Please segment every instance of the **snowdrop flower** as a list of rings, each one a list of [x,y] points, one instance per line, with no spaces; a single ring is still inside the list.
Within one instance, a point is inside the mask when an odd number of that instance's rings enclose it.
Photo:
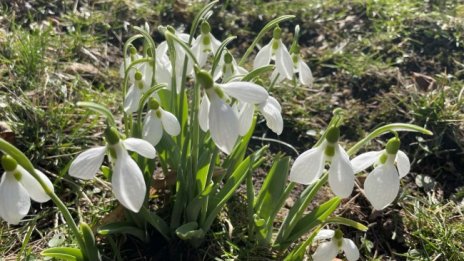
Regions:
[[[354,185],[354,172],[348,156],[345,150],[337,143],[340,135],[340,131],[338,127],[331,127],[327,132],[326,138],[320,145],[305,152],[296,159],[291,169],[289,177],[290,181],[306,185],[314,183],[323,173],[326,162],[329,162],[330,166],[328,172],[329,177],[328,178],[329,184],[333,192],[338,196],[344,198],[350,196]]]
[[[256,105],[257,109],[264,117],[266,121],[266,125],[275,133],[280,136],[283,130],[283,119],[281,113],[281,107],[278,101],[272,96],[268,96],[268,98],[263,102]],[[255,108],[255,104],[246,103],[242,103],[238,102],[236,106],[239,117],[240,124],[239,129],[239,134],[244,137],[251,127],[253,119]]]
[[[351,239],[343,238],[343,233],[339,230],[334,231],[329,229],[324,229],[319,231],[318,235],[315,238],[315,240],[319,240],[330,239],[330,241],[320,244],[316,250],[312,257],[314,261],[330,261],[334,260],[340,251],[343,251],[348,261],[354,261],[360,259],[360,254],[358,249],[354,242]]]
[[[214,82],[210,74],[200,69],[197,73],[197,79],[205,89],[205,94],[202,98],[199,110],[199,123],[202,130],[206,132],[209,130],[212,138],[215,143],[224,153],[229,154],[231,153],[236,141],[239,136],[240,122],[236,111],[229,105],[230,97],[234,98],[243,103],[258,104],[265,102],[269,96],[266,90],[262,87],[256,84],[248,82],[231,82],[223,84],[218,84]]]
[[[273,38],[270,43],[261,48],[261,49],[256,56],[254,61],[253,68],[257,68],[268,65],[271,60],[275,60],[276,69],[274,71],[271,77],[273,80],[278,73],[279,75],[278,82],[286,78],[291,80],[293,75],[293,62],[291,57],[287,49],[283,43],[281,39],[281,30],[279,27],[275,27],[273,34]]]
[[[162,137],[163,133],[163,128],[170,136],[176,136],[180,134],[181,128],[179,123],[177,119],[173,114],[162,109],[159,103],[155,98],[151,98],[148,104],[149,110],[145,118],[143,128],[143,138],[149,142],[154,146],[158,144]]]
[[[381,151],[375,151],[364,153],[354,158],[351,162],[354,168],[355,174],[373,165],[375,166],[374,170],[370,172],[365,181],[364,186],[365,195],[377,211],[383,209],[393,202],[398,193],[400,185],[400,179],[409,173],[410,169],[410,162],[408,157],[403,151],[399,150],[400,144],[400,140],[396,137],[389,140],[386,146],[386,149]]]
[[[209,55],[214,55],[221,44],[221,42],[214,37],[211,33],[211,27],[207,21],[203,21],[201,25],[201,33],[199,37],[193,42],[192,46],[192,50],[196,57],[198,61],[200,67],[203,67],[206,63],[207,59]]]
[[[145,199],[146,187],[144,177],[136,162],[132,159],[127,150],[134,151],[144,157],[152,159],[156,156],[156,152],[153,146],[148,142],[144,140],[135,138],[128,138],[124,140],[120,139],[119,134],[114,127],[108,127],[105,131],[105,138],[107,142],[107,146],[102,146],[90,149],[80,154],[72,163],[69,169],[69,174],[74,177],[87,180],[95,177],[97,172],[102,164],[106,153],[112,165],[112,189],[115,196],[122,205],[133,212],[139,212]]]
[[[220,60],[216,69],[213,73],[213,78],[216,82],[219,78],[221,78],[222,76],[223,82],[226,82],[230,80],[230,79],[242,77],[248,73],[248,71],[242,67],[238,65],[234,58],[233,57],[230,53],[231,52],[226,51],[223,56]]]
[[[138,54],[136,48],[133,46],[129,46],[129,51],[130,55],[124,59],[126,60],[121,64],[119,72],[121,78],[124,78],[126,69],[130,67],[128,66],[133,62],[137,60],[142,58],[142,56]],[[135,82],[135,74],[136,70],[141,70],[143,66],[143,62],[139,64],[135,65],[129,72],[128,76],[131,83]]]
[[[294,73],[298,73],[299,75],[299,80],[301,84],[306,86],[308,87],[312,87],[314,80],[311,70],[308,65],[304,62],[300,54],[299,53],[299,49],[297,45],[295,45],[295,46],[291,51],[292,58],[294,69]]]
[[[124,111],[127,113],[133,113],[137,111],[139,107],[140,103],[140,100],[144,92],[145,93],[150,87],[151,77],[149,78],[144,76],[140,71],[136,71],[135,74],[134,79],[135,79],[134,83],[130,86],[127,92],[126,96],[124,100]]]
[[[1,160],[2,166],[5,171],[0,182],[0,217],[7,221],[10,224],[17,224],[26,216],[29,211],[31,203],[31,199],[37,202],[43,203],[51,199],[50,198],[36,179],[26,170],[22,167],[9,155],[4,155]],[[51,191],[53,191],[53,185],[46,175],[38,170],[34,170]]]

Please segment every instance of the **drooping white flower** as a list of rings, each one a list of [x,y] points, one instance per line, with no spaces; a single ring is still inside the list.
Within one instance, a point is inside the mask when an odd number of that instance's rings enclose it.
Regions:
[[[203,21],[201,25],[201,34],[195,40],[192,44],[192,50],[197,60],[200,67],[203,67],[206,63],[207,60],[210,55],[214,55],[221,44],[221,42],[214,37],[211,33],[211,27],[207,21]]]
[[[197,79],[205,89],[205,94],[202,98],[199,110],[199,122],[201,129],[205,132],[209,130],[212,138],[216,145],[225,153],[230,154],[239,135],[240,123],[237,113],[230,105],[231,100],[230,97],[236,99],[242,103],[257,104],[265,102],[268,97],[267,91],[262,87],[256,84],[248,82],[231,82],[223,84],[214,83],[210,74],[204,70],[197,72]]]
[[[142,56],[138,54],[136,49],[134,46],[130,46],[129,49],[129,57],[128,55],[122,63],[121,63],[119,72],[121,78],[124,78],[126,69],[130,67],[128,66],[133,62],[137,60],[142,58]],[[135,80],[135,72],[138,70],[142,70],[143,64],[144,63],[141,63],[136,65],[128,72],[129,80],[132,84]]]
[[[314,80],[311,70],[308,65],[304,62],[300,54],[299,53],[299,48],[295,47],[292,51],[292,58],[294,69],[294,73],[298,73],[300,83],[308,87],[312,87]]]
[[[281,107],[278,101],[272,96],[268,96],[265,102],[256,105],[248,103],[242,103],[238,102],[236,106],[235,105],[239,117],[240,125],[239,133],[242,137],[248,132],[252,125],[253,117],[256,106],[258,111],[263,115],[266,121],[266,125],[275,133],[280,136],[283,130],[283,119],[281,113]]]
[[[141,98],[144,93],[150,88],[149,82],[151,82],[151,78],[148,78],[139,71],[136,71],[134,78],[135,79],[134,83],[130,86],[127,92],[124,102],[124,111],[127,113],[133,113],[137,111],[139,107]]]
[[[144,122],[143,129],[143,138],[149,142],[154,146],[158,144],[161,139],[163,135],[163,130],[167,132],[170,136],[176,136],[180,134],[181,128],[179,123],[176,117],[171,113],[167,111],[163,110],[156,99],[152,98],[149,102],[148,106],[149,110],[146,115]]]
[[[328,229],[324,229],[319,231],[318,235],[315,238],[315,240],[319,240],[330,239],[330,241],[322,243],[319,245],[312,257],[314,261],[331,261],[335,259],[339,252],[343,251],[348,261],[354,261],[360,259],[360,254],[358,249],[354,242],[351,239],[343,238],[343,233],[339,230],[335,231]]]
[[[17,224],[28,214],[31,204],[31,199],[37,202],[43,203],[51,199],[50,198],[36,179],[27,171],[22,167],[11,157],[5,154],[1,159],[3,168],[5,171],[0,182],[0,217],[2,218],[10,224]],[[35,172],[52,192],[54,190],[53,185],[46,175],[36,169]]]
[[[288,50],[281,40],[281,30],[279,27],[275,27],[273,34],[273,38],[270,43],[261,48],[255,58],[253,66],[254,69],[270,64],[270,60],[275,60],[276,67],[274,71],[271,76],[271,80],[274,80],[278,73],[279,77],[277,79],[278,82],[286,78],[291,80],[293,75],[293,62]]]
[[[115,196],[122,205],[133,212],[139,212],[145,198],[146,190],[146,186],[143,174],[136,162],[132,159],[127,150],[134,151],[144,157],[152,159],[156,156],[156,152],[153,146],[148,142],[144,140],[135,138],[128,138],[124,140],[120,139],[117,130],[113,127],[109,127],[105,132],[105,137],[107,142],[107,146],[102,146],[90,149],[80,154],[72,163],[69,169],[69,174],[74,177],[87,180],[94,178],[96,174],[103,162],[105,154],[107,154],[112,166],[112,189]]]
[[[350,196],[354,185],[354,172],[348,156],[346,152],[338,143],[340,132],[338,127],[331,127],[327,132],[326,138],[320,145],[301,154],[295,161],[291,169],[289,180],[298,183],[308,185],[317,181],[322,174],[325,168],[326,162],[329,162],[328,177],[329,184],[333,192],[338,196],[344,198]]]
[[[400,179],[409,173],[410,169],[410,162],[408,157],[403,151],[399,150],[400,142],[399,138],[391,138],[388,142],[385,150],[379,151],[375,151],[364,153],[354,158],[351,162],[354,168],[355,173],[357,173],[368,168],[369,166],[374,165],[375,167],[372,172],[370,172],[365,181],[364,186],[364,191],[367,198],[376,210],[380,210],[383,209],[393,202],[398,193],[400,185]]]
[[[237,63],[231,54],[227,51],[225,51],[222,58],[220,60],[217,67],[213,73],[213,79],[216,81],[221,78],[222,78],[222,82],[227,82],[231,80],[238,80],[248,73],[248,71],[242,67],[237,64]]]

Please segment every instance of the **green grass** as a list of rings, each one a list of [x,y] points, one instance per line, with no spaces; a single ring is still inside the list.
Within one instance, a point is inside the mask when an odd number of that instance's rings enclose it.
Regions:
[[[390,257],[417,260],[464,260],[462,245],[464,233],[462,207],[464,180],[461,160],[464,147],[464,49],[463,20],[464,6],[451,1],[388,0],[352,1],[258,1],[228,0],[216,9],[211,18],[214,34],[223,39],[230,34],[240,36],[232,44],[236,53],[243,53],[247,45],[266,22],[279,15],[294,14],[296,19],[282,24],[285,43],[289,44],[295,23],[300,23],[302,35],[300,45],[316,79],[313,89],[295,88],[290,84],[273,89],[273,93],[283,103],[285,130],[280,139],[292,145],[301,152],[314,144],[320,129],[324,128],[334,108],[340,107],[347,110],[342,137],[350,144],[383,123],[403,121],[425,126],[436,134],[432,137],[417,137],[411,134],[403,136],[404,148],[414,161],[412,173],[407,180],[411,184],[418,173],[432,176],[440,186],[433,192],[444,194],[439,197],[415,187],[404,189],[399,205],[388,209],[382,219],[398,221],[397,232],[404,234],[404,241],[393,240],[399,249],[388,247],[392,240],[368,234],[357,241],[368,260],[382,260]],[[93,225],[114,207],[109,190],[98,181],[83,183],[83,189],[66,176],[66,165],[83,149],[101,142],[97,134],[103,127],[103,120],[74,106],[77,101],[92,101],[106,104],[115,111],[121,111],[118,69],[123,42],[133,33],[124,29],[124,21],[133,26],[148,22],[153,32],[160,25],[174,24],[176,28],[189,22],[204,3],[182,4],[175,1],[161,1],[156,6],[150,1],[141,1],[140,6],[121,0],[90,5],[82,4],[73,12],[73,1],[63,1],[61,5],[39,1],[33,2],[34,8],[44,12],[26,12],[8,4],[0,12],[4,22],[0,28],[0,120],[9,123],[16,135],[16,145],[26,153],[37,167],[48,171],[75,216],[85,212],[84,220]],[[9,227],[0,223],[0,253],[7,257],[13,257],[21,251],[23,256],[35,257],[57,233],[67,233],[57,212],[48,204],[34,204],[31,213],[39,213],[22,226]],[[275,254],[246,242],[246,232],[238,225],[231,233],[228,213],[223,213],[209,242],[198,250],[199,259],[272,258]],[[122,238],[100,239],[106,250],[119,248],[127,242]],[[435,84],[424,89],[413,76],[414,72],[434,78]],[[360,208],[367,217],[371,212],[365,201],[359,200]],[[31,227],[30,243],[21,249],[21,243]],[[236,213],[241,204],[231,204],[227,212]],[[66,237],[64,244],[72,244],[71,239]],[[379,144],[373,143],[369,148],[380,148]],[[374,224],[371,231],[381,231]]]

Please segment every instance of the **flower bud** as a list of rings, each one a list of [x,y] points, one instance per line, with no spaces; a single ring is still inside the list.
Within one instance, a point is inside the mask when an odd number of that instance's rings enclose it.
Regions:
[[[2,166],[5,171],[14,171],[17,167],[18,164],[17,164],[16,160],[12,158],[12,157],[8,155],[4,155],[3,157],[2,155],[1,162]]]
[[[326,140],[330,143],[336,143],[338,140],[340,136],[340,129],[337,127],[331,127],[327,132],[326,136]]]
[[[119,139],[119,134],[115,127],[107,127],[104,133],[106,141],[111,145],[115,145],[115,144],[119,143],[120,137]]]
[[[395,137],[393,138],[392,138],[388,141],[386,146],[386,150],[388,154],[396,155],[398,151],[400,146],[400,142],[399,138]]]

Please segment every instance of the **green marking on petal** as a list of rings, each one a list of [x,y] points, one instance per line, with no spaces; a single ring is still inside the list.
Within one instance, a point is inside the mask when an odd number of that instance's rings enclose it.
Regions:
[[[15,178],[18,182],[21,181],[22,177],[22,175],[19,171],[15,171],[13,174]]]
[[[325,155],[329,157],[333,157],[335,153],[335,147],[332,145],[327,145],[324,151]]]

